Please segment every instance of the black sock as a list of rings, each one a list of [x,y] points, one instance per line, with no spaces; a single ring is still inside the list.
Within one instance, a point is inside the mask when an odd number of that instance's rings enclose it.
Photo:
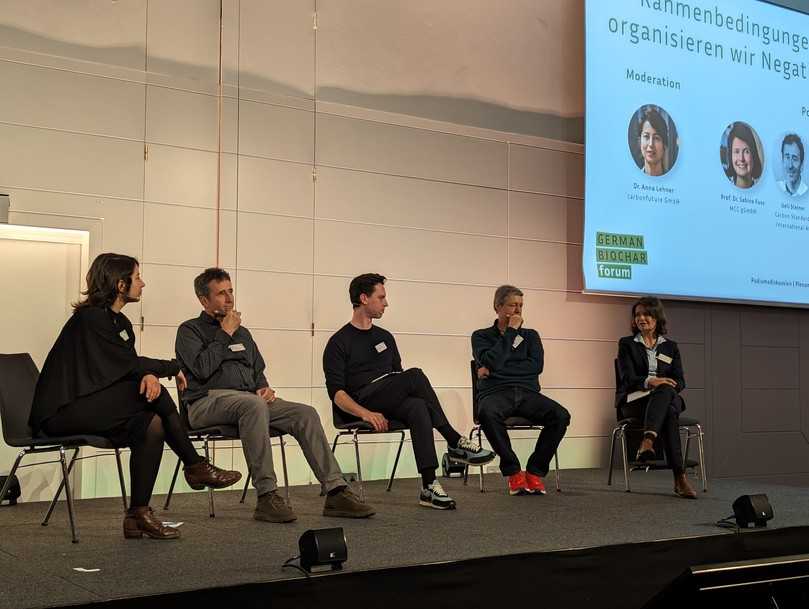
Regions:
[[[461,437],[459,433],[450,425],[446,424],[436,428],[436,429],[440,434],[447,442],[450,448],[456,448]]]
[[[436,480],[436,470],[431,468],[432,469],[426,469],[420,472],[422,477],[422,485],[424,489],[425,489]]]

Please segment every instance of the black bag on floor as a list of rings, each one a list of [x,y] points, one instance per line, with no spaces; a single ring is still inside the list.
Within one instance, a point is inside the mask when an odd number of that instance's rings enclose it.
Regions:
[[[14,475],[4,496],[0,498],[0,505],[4,504],[7,500],[9,506],[17,505],[17,500],[21,495],[21,489],[19,480],[16,475]],[[4,485],[8,477],[9,476],[0,476],[0,491]]]

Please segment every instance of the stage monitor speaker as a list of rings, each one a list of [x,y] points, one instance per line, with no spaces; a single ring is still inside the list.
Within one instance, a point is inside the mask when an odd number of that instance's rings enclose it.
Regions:
[[[753,495],[743,495],[737,498],[733,503],[733,511],[738,527],[745,528],[752,524],[756,527],[767,527],[767,521],[773,518],[773,509],[769,502],[766,494],[757,494]]]
[[[727,607],[771,609],[775,607],[782,609],[804,608],[809,607],[809,554],[803,554],[690,567],[661,592],[644,605],[643,609],[659,609],[673,607],[705,608]]]
[[[329,566],[333,570],[342,570],[342,563],[347,560],[347,546],[343,528],[330,528],[328,529],[308,530],[302,534],[299,540],[300,560],[300,567],[311,573],[312,567],[321,566]]]

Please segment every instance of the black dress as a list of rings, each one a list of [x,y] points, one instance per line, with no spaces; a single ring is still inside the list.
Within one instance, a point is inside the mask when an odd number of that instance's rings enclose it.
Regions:
[[[106,308],[87,306],[75,310],[63,328],[45,362],[36,387],[29,423],[35,434],[52,435],[92,434],[109,438],[117,447],[140,443],[154,414],[165,415],[177,410],[167,391],[163,389],[159,397],[150,403],[138,392],[141,379],[147,374],[163,377],[175,376],[180,370],[176,360],[159,360],[138,356],[135,347],[135,337],[131,323],[126,316]]]

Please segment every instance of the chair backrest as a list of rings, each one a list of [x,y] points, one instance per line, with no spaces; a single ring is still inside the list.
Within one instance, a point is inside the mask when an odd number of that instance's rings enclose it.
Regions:
[[[2,422],[3,436],[7,446],[24,446],[30,443],[32,435],[32,430],[28,422],[30,416],[34,394],[39,374],[37,367],[28,352],[17,354],[0,354],[0,418]]]
[[[472,394],[472,406],[473,420],[476,425],[479,421],[478,416],[478,388],[477,383],[478,379],[477,376],[478,364],[474,359],[470,361],[470,365]]]

